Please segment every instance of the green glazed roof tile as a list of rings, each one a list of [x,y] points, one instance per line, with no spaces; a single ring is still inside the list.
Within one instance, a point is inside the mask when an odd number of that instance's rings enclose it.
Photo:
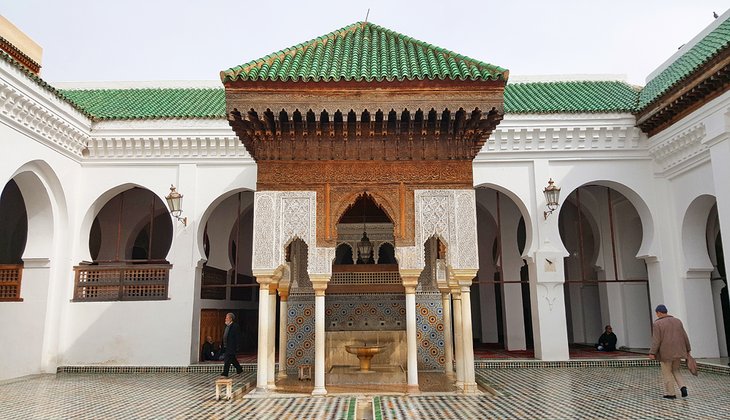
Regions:
[[[507,80],[509,71],[501,67],[478,61],[409,37],[368,22],[359,22],[328,34],[250,62],[221,72],[222,82],[242,80],[291,81],[378,81],[439,79],[462,80]]]
[[[84,110],[96,120],[127,119],[180,118],[220,118],[225,117],[225,101],[224,90],[219,88],[159,88],[157,89],[103,89],[81,90],[62,90],[61,93],[74,104]]]
[[[178,89],[107,89],[85,90],[64,90],[59,93],[81,110],[96,120],[104,120],[186,118],[225,118],[225,101],[224,88],[195,89],[190,87]],[[592,113],[629,112],[633,111],[638,97],[638,88],[619,81],[581,81],[575,82],[519,83],[507,84],[505,90],[505,113]]]
[[[712,59],[721,51],[727,48],[730,44],[730,19],[727,19],[686,52],[674,61],[670,65],[651,80],[647,84],[641,92],[638,105],[638,110],[642,110],[676,85]]]
[[[589,113],[630,112],[634,111],[638,99],[639,89],[626,83],[618,81],[570,81],[566,82],[514,83],[506,85],[504,95],[505,113]]]

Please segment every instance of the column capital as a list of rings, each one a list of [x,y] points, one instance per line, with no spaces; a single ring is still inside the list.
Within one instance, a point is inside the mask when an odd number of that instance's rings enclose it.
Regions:
[[[414,293],[417,286],[420,275],[422,271],[421,269],[400,269],[399,271],[402,281],[403,286],[406,290],[406,293]]]
[[[272,278],[273,272],[274,271],[268,270],[264,271],[253,271],[253,274],[256,279],[257,283],[263,287],[264,286],[268,287],[268,285],[272,282]]]
[[[281,301],[286,301],[288,300],[289,290],[288,284],[286,287],[282,285],[280,285],[280,287],[278,289],[278,293],[280,297]]]
[[[327,274],[310,274],[310,280],[312,284],[316,296],[323,296],[328,285],[331,275]]]
[[[271,295],[275,295],[277,294],[278,282],[275,282],[273,281],[269,283],[269,294]]]

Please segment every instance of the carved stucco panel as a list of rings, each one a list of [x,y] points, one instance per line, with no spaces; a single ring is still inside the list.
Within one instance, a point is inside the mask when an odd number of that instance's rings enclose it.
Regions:
[[[254,270],[261,269],[273,269],[278,265],[275,258],[276,252],[275,229],[277,222],[275,204],[275,193],[271,192],[256,192],[254,204],[254,226],[253,251],[253,258],[252,267]]]
[[[423,247],[413,246],[407,247],[397,247],[395,250],[397,260],[400,269],[423,269],[424,267]]]
[[[455,213],[456,231],[456,237],[457,252],[452,261],[453,267],[459,269],[478,268],[478,249],[476,217],[475,190],[464,190],[456,193],[456,209]]]
[[[316,254],[316,193],[311,191],[299,192],[290,192],[269,191],[255,193],[254,221],[253,270],[274,270],[280,265],[285,263],[285,248],[293,239],[298,238],[305,242],[309,248],[308,258],[311,262]]]
[[[435,235],[439,236],[448,246],[447,263],[454,268],[478,268],[478,259],[476,229],[476,218],[475,195],[473,190],[415,190],[415,214],[416,230],[415,239],[419,263],[418,268],[424,268],[424,254],[423,245],[428,238]]]

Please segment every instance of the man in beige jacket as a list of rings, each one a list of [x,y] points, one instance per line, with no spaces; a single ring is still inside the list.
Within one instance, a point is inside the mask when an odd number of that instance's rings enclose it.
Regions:
[[[653,360],[659,359],[665,391],[664,399],[676,399],[675,381],[680,390],[682,397],[688,397],[687,388],[679,371],[680,359],[687,357],[691,350],[689,339],[681,321],[669,315],[665,305],[661,304],[655,308],[657,319],[653,324],[652,345],[648,357]]]

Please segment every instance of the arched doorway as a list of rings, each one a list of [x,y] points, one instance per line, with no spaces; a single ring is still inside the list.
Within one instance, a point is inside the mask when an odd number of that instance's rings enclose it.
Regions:
[[[593,347],[607,324],[611,325],[618,339],[617,348],[636,349],[648,348],[651,340],[651,313],[649,301],[648,276],[645,261],[636,257],[643,240],[643,230],[641,218],[636,208],[624,195],[611,187],[596,185],[585,185],[578,188],[568,196],[561,207],[559,218],[559,229],[563,244],[570,254],[564,261],[566,286],[564,287],[569,344]]]
[[[227,313],[233,313],[240,328],[240,340],[238,344],[239,361],[244,362],[255,362],[258,342],[258,286],[252,272],[253,206],[254,193],[250,191],[238,191],[224,198],[210,210],[202,232],[203,250],[205,257],[201,267],[199,296],[200,312],[199,350],[208,336],[212,338],[215,348],[219,348],[222,344],[225,317]],[[202,356],[199,351],[196,360]]]
[[[28,233],[28,222],[25,203],[21,192],[15,180],[10,180],[5,186],[0,197],[0,301],[16,301],[21,300],[21,285],[23,266],[22,256],[25,249]]]
[[[519,356],[533,347],[533,340],[529,280],[525,262],[522,257],[527,241],[527,233],[523,215],[515,201],[505,194],[494,188],[478,188],[476,192],[477,214],[477,232],[479,244],[479,269],[476,282],[473,287],[473,319],[480,322],[474,322],[474,337],[477,342],[475,352],[477,357],[492,357],[490,353],[499,353],[505,349],[510,355]]]

